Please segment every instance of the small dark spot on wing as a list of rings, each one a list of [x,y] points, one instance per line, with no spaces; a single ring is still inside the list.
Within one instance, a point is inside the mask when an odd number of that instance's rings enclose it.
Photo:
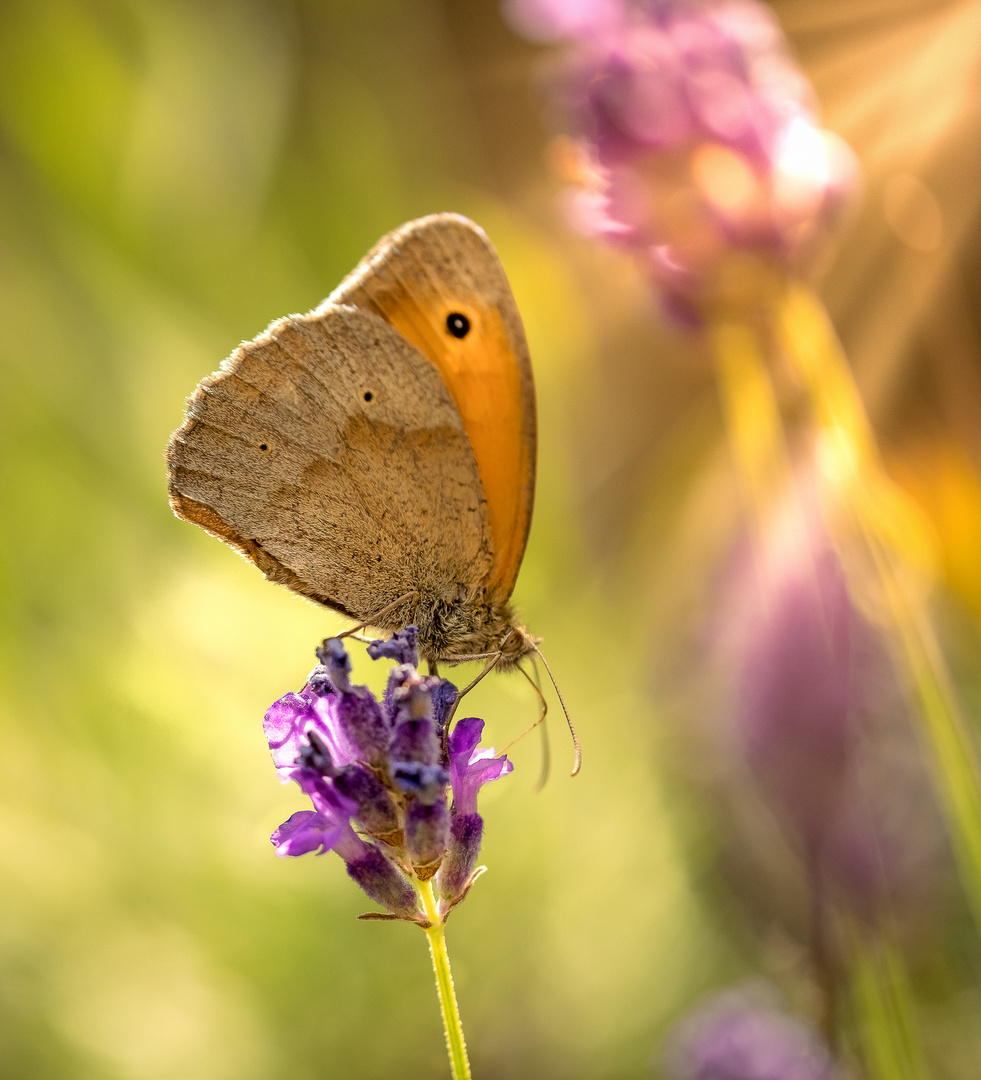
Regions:
[[[453,336],[460,339],[464,338],[469,332],[471,328],[471,324],[469,318],[465,315],[459,312],[450,312],[446,318],[446,326],[449,333]]]

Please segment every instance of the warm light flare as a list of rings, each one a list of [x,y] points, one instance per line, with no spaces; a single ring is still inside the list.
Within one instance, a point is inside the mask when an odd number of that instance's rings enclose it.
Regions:
[[[902,172],[894,175],[887,182],[883,197],[883,210],[887,223],[900,240],[909,248],[925,254],[937,251],[942,243],[944,232],[943,214],[936,198],[924,182],[911,173]]]
[[[753,168],[742,155],[716,144],[704,144],[695,151],[692,158],[692,173],[696,184],[703,195],[714,208],[730,218],[742,218],[747,217],[759,200],[759,185]]]
[[[793,120],[778,145],[775,158],[773,185],[774,201],[779,208],[796,216],[811,214],[817,210],[832,179],[832,166],[827,138],[824,133],[802,119]]]

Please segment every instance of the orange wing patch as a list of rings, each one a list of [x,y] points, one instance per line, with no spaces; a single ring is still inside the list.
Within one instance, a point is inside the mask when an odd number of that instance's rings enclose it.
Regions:
[[[424,306],[408,298],[384,311],[383,316],[408,340],[430,358],[439,371],[460,413],[483,483],[494,554],[493,567],[487,583],[492,592],[510,591],[524,550],[526,521],[522,512],[529,469],[533,467],[530,448],[523,437],[522,387],[517,358],[511,349],[501,315],[495,306],[458,303],[450,298],[437,297]],[[458,313],[470,321],[470,331],[460,340],[446,330],[446,319]]]
[[[523,331],[506,278],[497,257],[483,233],[465,219],[442,214],[436,219],[424,219],[385,238],[329,298],[328,302],[359,305],[377,313],[435,364],[458,410],[472,448],[484,490],[493,554],[492,568],[485,582],[489,595],[507,601],[514,586],[524,551],[532,513],[536,462],[536,430],[534,392]],[[450,315],[463,315],[470,325],[463,337],[453,334],[446,323]]]

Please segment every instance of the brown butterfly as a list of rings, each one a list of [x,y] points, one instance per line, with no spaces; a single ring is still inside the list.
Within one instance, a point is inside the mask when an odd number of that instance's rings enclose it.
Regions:
[[[272,580],[358,621],[389,630],[416,623],[420,654],[432,663],[498,655],[500,666],[510,666],[535,649],[535,642],[517,622],[509,603],[530,528],[536,467],[536,409],[532,372],[522,323],[500,261],[482,229],[460,215],[439,213],[410,223],[385,236],[323,304],[305,315],[286,316],[238,349],[198,386],[167,449],[170,501],[174,512],[230,544]]]

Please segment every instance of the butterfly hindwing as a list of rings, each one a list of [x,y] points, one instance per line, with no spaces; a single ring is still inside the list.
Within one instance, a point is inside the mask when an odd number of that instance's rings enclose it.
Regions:
[[[328,305],[309,315],[280,320],[256,340],[240,347],[215,375],[205,379],[192,398],[184,425],[172,437],[169,452],[171,498],[175,510],[237,548],[274,580],[357,619],[366,619],[405,594],[420,592],[424,603],[450,602],[478,590],[491,569],[491,543],[480,477],[460,416],[437,370],[398,332],[373,313],[340,305]],[[394,626],[411,619],[413,608],[392,613]]]

